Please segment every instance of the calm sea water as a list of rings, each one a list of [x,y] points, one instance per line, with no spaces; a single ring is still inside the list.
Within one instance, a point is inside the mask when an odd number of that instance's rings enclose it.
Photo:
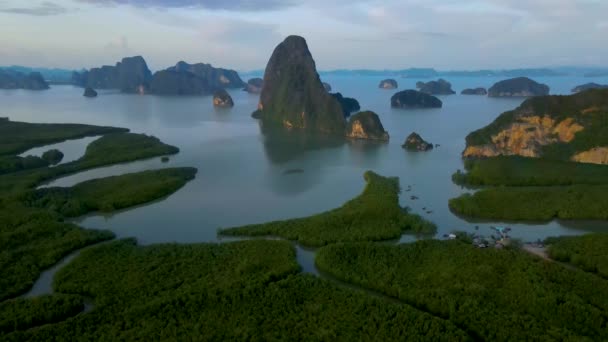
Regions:
[[[101,90],[99,98],[90,99],[82,97],[82,89],[66,86],[56,86],[45,92],[15,91],[0,91],[0,116],[8,116],[15,121],[65,123],[82,123],[126,127],[137,133],[151,134],[170,144],[180,147],[181,153],[172,157],[168,164],[162,164],[159,158],[93,170],[54,181],[51,186],[69,186],[88,179],[163,167],[192,166],[199,168],[197,178],[174,195],[151,204],[111,215],[91,215],[77,220],[83,227],[110,229],[120,237],[135,237],[143,244],[163,242],[200,242],[217,241],[217,228],[304,216],[334,208],[361,192],[364,185],[362,175],[367,169],[388,176],[399,176],[403,190],[411,184],[412,192],[402,192],[401,204],[437,223],[440,235],[456,230],[474,231],[477,225],[480,232],[490,234],[490,225],[505,224],[513,228],[512,235],[527,241],[554,235],[569,235],[608,229],[608,222],[558,222],[517,224],[496,222],[471,222],[453,215],[448,208],[448,200],[466,191],[451,182],[451,174],[462,167],[461,153],[465,145],[464,137],[471,131],[485,126],[501,113],[519,105],[523,99],[493,99],[482,96],[442,95],[443,109],[401,110],[390,108],[390,97],[397,91],[377,89],[381,77],[333,77],[323,79],[331,84],[334,90],[358,99],[362,107],[377,112],[391,137],[388,145],[358,141],[344,142],[307,136],[262,132],[257,122],[249,116],[257,105],[258,97],[239,90],[231,90],[236,106],[228,110],[213,109],[210,97],[165,97],[126,95]],[[426,153],[405,152],[401,147],[405,137],[414,131],[441,147]],[[536,79],[550,85],[554,94],[569,94],[572,87],[592,80],[567,76]],[[500,79],[486,78],[449,78],[457,92],[467,87],[490,86]],[[66,161],[79,158],[90,139],[63,143],[58,146],[66,155]],[[398,79],[401,90],[413,88],[416,80]],[[608,83],[608,79],[593,79],[594,83]],[[38,155],[49,148],[45,147],[32,152]],[[301,173],[285,172],[301,168]],[[410,200],[411,195],[418,196],[419,200]],[[412,236],[404,236],[403,241],[411,240]]]

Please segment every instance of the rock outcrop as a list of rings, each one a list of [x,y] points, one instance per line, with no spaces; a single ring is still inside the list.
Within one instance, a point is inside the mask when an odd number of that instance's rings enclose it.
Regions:
[[[246,91],[249,93],[256,94],[260,94],[262,90],[264,82],[263,79],[259,78],[253,78],[249,80],[248,81],[244,89]]]
[[[232,70],[214,67],[210,64],[201,63],[193,64],[189,64],[183,61],[180,61],[173,67],[168,68],[167,70],[182,73],[186,72],[191,73],[201,79],[205,80],[211,92],[219,89],[242,88],[246,85],[235,70]]]
[[[526,77],[520,77],[501,81],[493,85],[488,91],[488,96],[493,97],[521,97],[544,96],[549,94],[550,89],[547,85],[538,83]]]
[[[379,85],[379,88],[384,89],[394,89],[398,88],[398,84],[396,80],[392,79],[384,79],[386,80],[382,80]]]
[[[467,147],[463,153],[463,157],[483,157],[506,156],[514,155],[528,157],[540,157],[552,159],[603,164],[608,163],[608,140],[604,137],[608,136],[608,125],[603,124],[608,113],[608,89],[594,89],[568,96],[548,96],[531,98],[523,102],[521,106],[514,110],[502,114],[492,123],[486,127],[467,135]]]
[[[189,64],[180,60],[175,66],[156,72],[153,76],[142,56],[125,58],[114,66],[103,66],[99,68],[95,68],[82,72],[74,72],[72,76],[72,83],[79,86],[97,89],[117,89],[125,93],[168,95],[208,95],[219,89],[244,87],[245,83],[241,80],[236,71],[219,68],[215,68],[209,64],[200,63],[196,64]]]
[[[477,87],[479,88],[469,88],[465,89],[460,93],[463,95],[487,95],[487,91],[486,89],[482,87]]]
[[[413,132],[406,139],[402,147],[403,148],[409,151],[427,151],[433,149],[433,144],[426,141],[417,133]]]
[[[49,86],[42,76],[39,72],[34,72],[27,74],[15,71],[9,70],[4,70],[0,69],[0,89],[15,89],[38,90],[44,90],[49,89]]]
[[[423,83],[419,86],[419,91],[431,95],[448,95],[455,94],[451,87],[451,83],[443,79],[438,79],[440,80]]]
[[[163,70],[155,73],[150,85],[150,93],[158,95],[188,96],[201,95],[207,95],[212,92],[207,82],[203,79],[189,72],[182,72],[167,70]]]
[[[352,116],[347,125],[346,134],[347,138],[387,141],[389,140],[389,135],[385,130],[377,114],[370,111],[363,112],[360,112]]]
[[[324,87],[327,92],[331,92],[332,90],[332,88],[330,84],[325,82],[322,82],[322,83]]]
[[[297,36],[289,36],[276,47],[266,67],[263,86],[258,107],[258,112],[253,114],[261,119],[264,124],[280,125],[290,129],[299,129],[344,135],[346,126],[343,110],[339,102],[325,90],[317,72],[315,63],[304,38]]]
[[[233,100],[229,94],[225,89],[221,89],[217,91],[216,91],[213,96],[213,105],[216,107],[226,108],[230,108],[234,106],[234,104]]]
[[[442,108],[442,101],[434,96],[414,90],[406,90],[394,94],[391,98],[391,106],[395,108]]]
[[[148,92],[150,82],[152,75],[143,57],[139,56],[124,58],[114,66],[103,66],[99,68],[92,68],[87,72],[79,73],[75,72],[72,76],[72,80],[76,85],[98,89],[117,89],[125,93],[144,94]]]
[[[591,82],[593,83],[588,83],[574,87],[571,91],[574,93],[576,93],[590,89],[604,89],[608,88],[608,85],[603,85],[595,83]]]
[[[418,89],[422,88],[425,84],[425,82],[419,81],[417,82],[416,83],[416,89]]]
[[[338,100],[343,110],[344,116],[344,117],[348,117],[352,114],[350,113],[356,112],[360,110],[360,106],[359,102],[355,99],[353,98],[343,97],[341,93],[333,93],[335,94],[331,94],[334,98]]]
[[[98,96],[98,94],[94,89],[90,87],[86,87],[83,96],[86,97],[93,98]]]

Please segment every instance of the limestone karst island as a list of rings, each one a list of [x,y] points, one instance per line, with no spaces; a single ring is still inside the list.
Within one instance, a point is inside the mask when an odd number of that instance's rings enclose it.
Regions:
[[[64,0],[36,1],[0,0],[0,249],[0,341],[608,341],[608,91],[607,2],[584,0],[556,1],[357,1],[353,2],[208,0]]]

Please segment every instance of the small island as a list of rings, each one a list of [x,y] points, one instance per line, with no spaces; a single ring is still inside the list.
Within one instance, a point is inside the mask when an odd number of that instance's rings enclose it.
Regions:
[[[603,85],[592,82],[590,83],[588,83],[574,87],[571,91],[572,93],[576,93],[587,90],[592,89],[604,89],[608,88],[608,85]]]
[[[487,91],[486,88],[480,87],[476,88],[469,88],[465,89],[460,93],[463,95],[487,95]]]
[[[98,94],[94,89],[90,87],[86,87],[84,92],[83,95],[84,97],[93,98],[98,96]]]
[[[379,85],[379,88],[384,89],[394,89],[398,88],[398,84],[396,80],[392,79],[384,79],[386,80],[382,80]]]
[[[330,94],[337,100],[338,100],[341,105],[343,109],[344,115],[344,117],[349,117],[352,113],[360,110],[360,105],[358,101],[356,99],[352,98],[345,97],[340,93],[333,93],[335,94]]]
[[[224,108],[230,108],[234,106],[234,103],[232,98],[229,94],[225,89],[221,89],[217,91],[216,91],[213,96],[213,104],[215,107]]]
[[[427,151],[433,149],[433,144],[426,141],[418,134],[416,132],[412,132],[406,139],[402,147],[403,148],[409,151]]]
[[[347,138],[387,141],[389,140],[389,135],[385,130],[377,114],[371,111],[367,111],[363,112],[360,112],[352,116],[347,125],[346,134]]]
[[[451,87],[451,83],[443,79],[438,79],[440,80],[427,82],[425,83],[421,82],[417,83],[417,87],[419,84],[419,91],[431,95],[450,95],[455,94]]]
[[[262,90],[264,82],[263,79],[259,78],[251,78],[253,79],[249,79],[244,89],[247,92],[253,94],[260,94]]]
[[[543,96],[548,95],[550,90],[549,86],[537,82],[527,77],[520,77],[501,81],[493,85],[488,91],[488,97],[522,97]]]
[[[60,163],[64,156],[64,154],[60,151],[56,149],[52,149],[43,153],[41,158],[46,161],[49,165],[55,165],[59,163]]]
[[[443,102],[436,97],[419,91],[413,90],[406,90],[397,93],[391,97],[391,106],[394,108],[441,108]]]

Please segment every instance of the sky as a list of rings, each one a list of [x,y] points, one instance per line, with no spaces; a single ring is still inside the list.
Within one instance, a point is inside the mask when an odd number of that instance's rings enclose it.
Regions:
[[[344,69],[399,69],[413,67],[432,67],[443,70],[464,70],[564,66],[608,66],[608,0],[276,0],[0,0],[0,65],[19,65],[76,69],[112,65],[125,56],[143,55],[152,70],[164,69],[182,60],[192,63],[201,62],[242,71],[264,69],[274,47],[288,35],[295,34],[305,37],[319,70]]]

